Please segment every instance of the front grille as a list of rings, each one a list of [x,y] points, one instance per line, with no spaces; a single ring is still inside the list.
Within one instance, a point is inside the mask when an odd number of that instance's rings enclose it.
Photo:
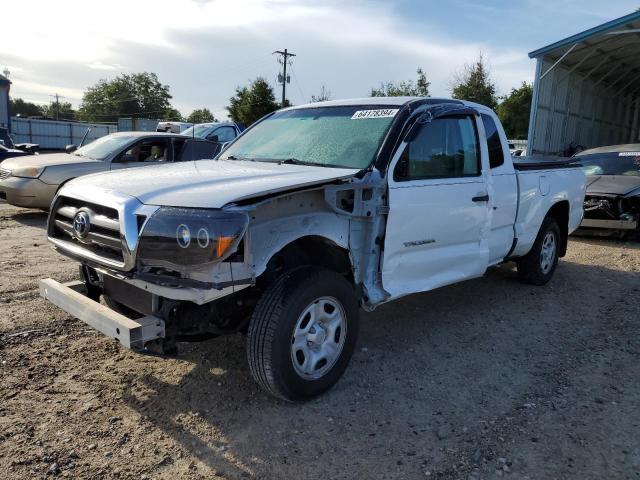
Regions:
[[[11,175],[11,171],[0,168],[0,180],[3,180],[7,178]]]
[[[121,238],[119,216],[117,210],[99,205],[89,203],[66,197],[59,197],[52,211],[49,226],[49,235],[53,238],[69,242],[98,256],[112,261],[123,262],[122,242]],[[74,229],[74,219],[79,212],[87,212],[89,219],[89,226],[85,237],[81,238]]]

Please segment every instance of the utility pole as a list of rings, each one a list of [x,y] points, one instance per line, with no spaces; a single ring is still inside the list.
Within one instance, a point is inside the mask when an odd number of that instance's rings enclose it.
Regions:
[[[59,100],[60,96],[56,93],[55,95],[50,95],[51,97],[55,97],[55,104],[56,108],[55,119],[58,120],[59,120],[59,115],[60,105]],[[67,98],[65,97],[60,97],[63,98]]]
[[[284,108],[286,105],[286,84],[290,83],[290,79],[287,75],[287,63],[291,64],[288,57],[293,57],[297,55],[290,53],[285,47],[284,51],[276,51],[272,54],[279,54],[278,62],[283,65],[283,73],[278,75],[278,79],[282,84],[282,107]]]

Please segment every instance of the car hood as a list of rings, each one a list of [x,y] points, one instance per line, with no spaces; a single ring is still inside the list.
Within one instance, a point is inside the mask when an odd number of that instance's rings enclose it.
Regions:
[[[640,176],[616,175],[600,175],[598,176],[588,176],[586,194],[593,194],[628,195],[636,190],[640,189]]]
[[[74,188],[85,190],[96,189],[115,192],[137,198],[140,202],[150,205],[202,208],[220,208],[230,203],[277,192],[352,177],[360,170],[351,169],[319,167],[259,162],[224,160],[217,161],[207,160],[187,162],[88,175],[69,182],[64,191],[70,191]]]
[[[54,153],[52,154],[31,155],[27,158],[23,157],[5,160],[2,164],[2,168],[8,170],[15,168],[36,168],[69,164],[101,162],[99,160],[95,160],[85,157],[67,154],[68,153]]]

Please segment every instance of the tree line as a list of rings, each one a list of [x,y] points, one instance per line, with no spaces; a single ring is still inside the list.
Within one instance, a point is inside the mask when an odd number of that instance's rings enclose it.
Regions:
[[[41,117],[66,120],[76,120],[96,122],[114,122],[123,117],[154,118],[195,123],[218,121],[208,108],[198,108],[185,117],[171,105],[170,86],[161,83],[155,73],[144,72],[133,74],[122,74],[111,80],[103,79],[85,91],[79,108],[75,111],[69,102],[52,102],[48,105],[42,106],[17,98],[11,101],[12,114],[27,117]],[[481,54],[477,61],[469,65],[454,79],[451,89],[453,98],[479,103],[496,110],[509,139],[527,139],[529,118],[533,88],[531,84],[524,82],[505,96],[499,97],[484,58]],[[258,77],[245,86],[238,86],[227,107],[229,119],[248,126],[269,113],[282,107],[276,100],[273,89],[264,78]],[[391,96],[430,96],[429,88],[431,84],[422,68],[417,68],[416,79],[397,82],[386,81],[368,91],[370,97]],[[331,92],[323,85],[318,95],[313,95],[310,102],[331,100]]]

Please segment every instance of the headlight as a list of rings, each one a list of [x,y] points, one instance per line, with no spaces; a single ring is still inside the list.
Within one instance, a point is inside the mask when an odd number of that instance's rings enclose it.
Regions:
[[[11,170],[11,175],[15,177],[32,178],[38,178],[44,171],[46,167],[27,167],[25,168],[19,168]]]
[[[248,217],[246,213],[215,210],[184,208],[162,207],[148,220],[141,233],[137,258],[144,266],[190,266],[207,264],[222,260],[235,251],[248,225]]]

